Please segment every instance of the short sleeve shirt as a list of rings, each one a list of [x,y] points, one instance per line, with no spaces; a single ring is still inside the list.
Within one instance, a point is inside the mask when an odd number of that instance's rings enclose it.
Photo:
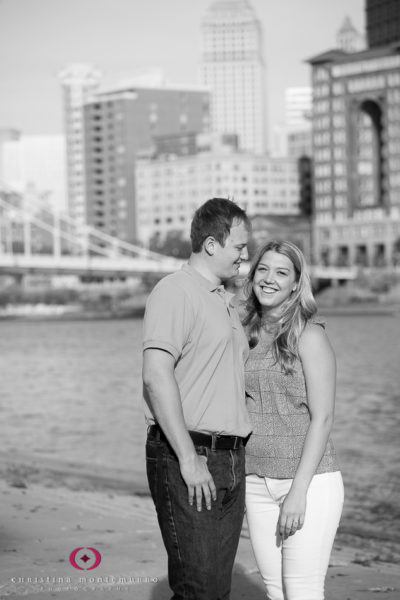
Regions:
[[[189,265],[184,265],[181,270],[162,279],[154,288],[147,301],[144,322],[143,350],[155,348],[169,352],[175,360],[175,376],[180,392],[185,423],[189,430],[245,437],[252,431],[245,403],[244,364],[248,355],[248,344],[236,310],[231,302],[232,297],[222,285],[216,286]],[[146,406],[146,415],[148,422],[155,422]]]

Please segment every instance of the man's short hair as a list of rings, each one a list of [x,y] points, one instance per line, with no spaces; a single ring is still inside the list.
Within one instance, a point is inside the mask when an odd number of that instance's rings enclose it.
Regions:
[[[201,251],[203,242],[207,237],[211,236],[215,238],[221,246],[224,246],[227,237],[229,236],[233,221],[243,222],[248,229],[250,229],[250,222],[244,210],[232,201],[224,198],[212,198],[199,207],[196,211],[192,221],[190,234],[193,252],[197,253]]]

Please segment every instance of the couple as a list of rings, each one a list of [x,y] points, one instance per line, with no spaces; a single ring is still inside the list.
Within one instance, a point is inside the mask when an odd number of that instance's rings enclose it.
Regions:
[[[237,275],[241,261],[247,258],[249,222],[245,212],[230,200],[215,198],[202,205],[194,215],[191,228],[192,255],[182,270],[162,279],[149,296],[145,312],[143,374],[148,432],[146,448],[147,476],[168,558],[169,583],[175,600],[229,600],[232,571],[239,540],[245,505],[253,551],[270,600],[321,600],[324,596],[324,580],[343,502],[343,484],[329,436],[333,420],[335,385],[335,358],[323,327],[311,321],[316,309],[302,253],[289,242],[270,242],[260,251],[251,268],[245,285],[246,307],[242,323],[223,282]]]

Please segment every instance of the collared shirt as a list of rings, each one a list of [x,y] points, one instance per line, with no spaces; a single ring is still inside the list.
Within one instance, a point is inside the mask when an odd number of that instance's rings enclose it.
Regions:
[[[184,265],[181,270],[164,278],[157,284],[148,298],[144,320],[144,332],[143,349],[156,348],[169,352],[175,358],[175,376],[180,392],[185,423],[189,430],[246,437],[252,430],[245,405],[244,364],[248,354],[248,344],[236,310],[231,302],[232,295],[226,292],[223,285],[214,285],[190,265]],[[145,409],[148,423],[155,422],[149,410]]]

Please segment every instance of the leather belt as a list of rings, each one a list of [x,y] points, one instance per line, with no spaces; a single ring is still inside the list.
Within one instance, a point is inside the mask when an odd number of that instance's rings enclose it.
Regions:
[[[248,438],[244,438],[239,436],[235,436],[211,434],[207,434],[195,431],[188,431],[189,434],[194,444],[198,446],[204,446],[214,450],[235,450],[245,445]],[[164,433],[158,424],[155,424],[148,427],[148,434],[157,439],[169,443]]]

